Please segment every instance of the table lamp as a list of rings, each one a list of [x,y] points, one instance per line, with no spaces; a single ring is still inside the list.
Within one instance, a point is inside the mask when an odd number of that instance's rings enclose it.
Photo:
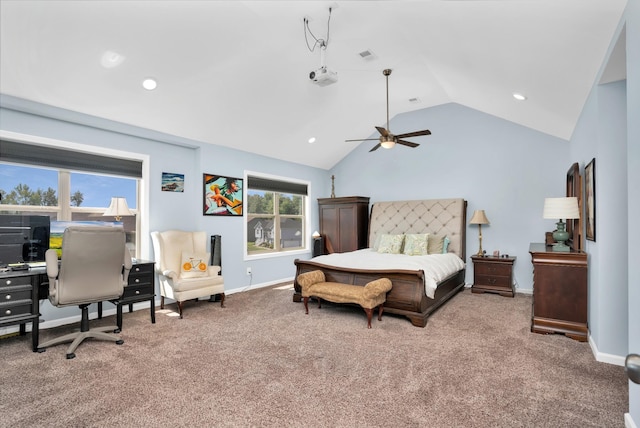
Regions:
[[[110,205],[103,215],[104,216],[114,216],[116,221],[120,221],[123,216],[130,216],[134,214],[129,210],[125,197],[112,197]]]
[[[579,209],[577,199],[576,197],[563,197],[559,198],[545,198],[543,213],[543,218],[548,219],[560,219],[556,224],[557,228],[552,235],[557,242],[552,248],[553,251],[560,252],[569,252],[571,248],[564,243],[569,239],[569,234],[566,230],[566,225],[563,219],[575,219],[580,217]]]
[[[473,215],[471,219],[469,224],[477,224],[479,228],[479,250],[477,254],[478,258],[483,256],[482,243],[482,237],[481,226],[484,224],[490,224],[490,223],[485,214],[484,210],[476,210]]]

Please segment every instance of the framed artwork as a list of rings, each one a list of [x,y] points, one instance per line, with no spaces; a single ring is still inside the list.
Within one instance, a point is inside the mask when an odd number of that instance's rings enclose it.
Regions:
[[[203,215],[226,216],[243,216],[243,205],[242,201],[243,195],[243,180],[238,178],[209,174],[204,173],[203,176]]]
[[[586,213],[586,240],[596,241],[596,209],[595,178],[595,158],[585,166],[585,179]]]
[[[184,192],[184,175],[182,174],[163,172],[162,175],[162,185],[161,190],[171,192]]]

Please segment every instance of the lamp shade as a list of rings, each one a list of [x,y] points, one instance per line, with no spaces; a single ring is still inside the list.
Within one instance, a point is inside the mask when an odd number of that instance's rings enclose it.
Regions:
[[[576,197],[562,197],[560,198],[545,198],[543,213],[543,218],[548,219],[573,219],[580,218],[578,203]]]
[[[129,209],[126,200],[126,198],[122,197],[112,197],[110,205],[103,215],[104,216],[112,216],[119,220],[123,216],[129,216],[133,215]]]
[[[473,215],[469,223],[470,224],[490,224],[490,223],[485,214],[485,210],[475,210]]]

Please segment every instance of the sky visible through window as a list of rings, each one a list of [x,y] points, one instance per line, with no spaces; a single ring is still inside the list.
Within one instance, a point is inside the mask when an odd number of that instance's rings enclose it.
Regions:
[[[84,199],[80,207],[108,207],[112,196],[126,197],[129,208],[136,209],[136,179],[73,172],[71,176],[71,194],[80,191]],[[58,183],[56,170],[0,163],[0,188],[8,194],[20,184],[26,184],[34,191],[38,189],[46,190],[50,187],[56,190],[57,196]]]

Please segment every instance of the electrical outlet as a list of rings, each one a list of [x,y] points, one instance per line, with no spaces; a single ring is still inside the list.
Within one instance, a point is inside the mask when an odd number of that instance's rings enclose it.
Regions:
[[[246,275],[250,275],[248,276],[252,275],[252,271],[251,267],[247,267],[246,270]]]

